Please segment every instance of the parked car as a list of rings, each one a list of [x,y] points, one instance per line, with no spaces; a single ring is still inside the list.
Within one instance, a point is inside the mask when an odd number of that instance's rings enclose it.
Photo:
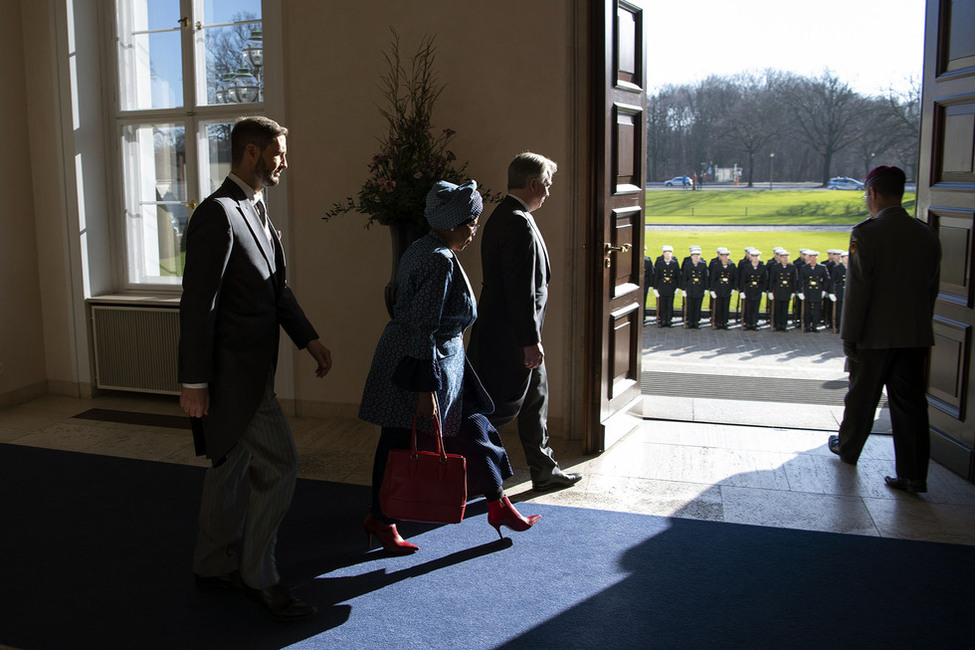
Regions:
[[[827,185],[827,189],[860,190],[864,189],[864,183],[861,182],[853,178],[847,177],[835,177],[830,179]]]
[[[671,187],[676,186],[687,187],[691,185],[691,179],[686,176],[679,176],[665,181],[664,184],[665,187]]]

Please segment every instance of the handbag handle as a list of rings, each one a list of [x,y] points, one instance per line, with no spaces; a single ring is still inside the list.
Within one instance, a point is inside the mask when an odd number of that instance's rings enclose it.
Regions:
[[[434,413],[432,417],[437,445],[437,452],[440,456],[440,460],[443,464],[447,462],[446,454],[442,439],[442,435],[440,421],[438,413]],[[412,426],[411,439],[411,458],[415,459],[417,456],[417,424],[419,416],[414,414]]]

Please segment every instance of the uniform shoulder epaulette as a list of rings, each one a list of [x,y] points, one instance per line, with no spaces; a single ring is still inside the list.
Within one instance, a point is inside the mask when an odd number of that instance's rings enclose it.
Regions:
[[[866,225],[874,221],[874,219],[869,217],[868,218],[863,221],[862,221],[854,226],[853,229],[856,229]]]

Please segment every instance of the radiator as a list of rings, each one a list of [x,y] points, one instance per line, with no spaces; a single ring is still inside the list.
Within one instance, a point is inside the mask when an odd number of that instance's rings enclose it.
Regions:
[[[91,306],[92,330],[95,365],[95,386],[105,389],[167,394],[179,394],[178,371],[179,309],[166,308],[96,305]]]

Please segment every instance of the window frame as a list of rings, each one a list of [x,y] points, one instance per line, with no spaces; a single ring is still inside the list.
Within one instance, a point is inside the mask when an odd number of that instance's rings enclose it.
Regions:
[[[283,77],[280,0],[260,0],[264,77],[263,102],[197,105],[197,72],[207,69],[205,60],[196,60],[195,23],[202,15],[204,0],[179,0],[180,17],[189,17],[188,26],[181,28],[182,106],[171,108],[122,109],[122,78],[118,45],[119,37],[116,2],[105,3],[101,21],[108,38],[104,39],[104,64],[106,118],[105,133],[110,140],[107,150],[110,154],[109,196],[116,209],[110,213],[108,226],[112,255],[112,273],[118,291],[123,294],[140,295],[178,296],[181,292],[181,276],[174,276],[172,282],[141,281],[130,271],[137,253],[130,248],[123,137],[126,128],[138,125],[178,124],[184,128],[186,202],[191,212],[209,193],[209,163],[204,145],[206,125],[215,122],[232,124],[237,118],[253,115],[283,115],[282,102]],[[275,221],[282,224],[287,221],[286,210],[277,205],[286,194],[285,187],[276,191]]]

